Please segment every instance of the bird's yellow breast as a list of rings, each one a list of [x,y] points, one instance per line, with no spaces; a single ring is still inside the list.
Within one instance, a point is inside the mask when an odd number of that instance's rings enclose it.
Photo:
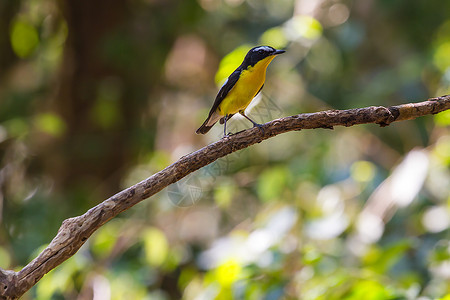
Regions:
[[[241,72],[240,76],[234,87],[230,91],[218,107],[218,113],[224,116],[237,113],[240,111],[245,110],[252,100],[254,98],[265,82],[266,70],[269,64],[275,56],[270,56],[261,60],[254,65],[249,67]]]

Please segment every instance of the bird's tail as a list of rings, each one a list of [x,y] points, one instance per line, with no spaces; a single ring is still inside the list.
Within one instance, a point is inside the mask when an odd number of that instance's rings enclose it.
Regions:
[[[201,126],[201,127],[196,130],[196,133],[199,134],[206,134],[221,117],[217,112],[215,112],[207,118]]]
[[[207,125],[207,119],[202,125],[201,127],[196,130],[196,134],[205,134],[211,129],[214,124],[210,126]]]

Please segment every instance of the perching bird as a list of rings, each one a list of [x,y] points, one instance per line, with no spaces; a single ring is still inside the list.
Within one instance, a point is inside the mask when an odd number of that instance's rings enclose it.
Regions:
[[[202,125],[196,132],[198,134],[206,134],[219,119],[224,126],[224,136],[227,136],[226,131],[226,123],[234,114],[239,113],[253,123],[253,125],[258,127],[262,125],[255,122],[245,115],[244,111],[253,99],[262,89],[265,81],[266,71],[269,64],[275,56],[285,52],[284,50],[277,50],[269,46],[259,46],[251,49],[246,55],[241,65],[230,75],[217,94],[215,101],[209,113],[208,117]]]

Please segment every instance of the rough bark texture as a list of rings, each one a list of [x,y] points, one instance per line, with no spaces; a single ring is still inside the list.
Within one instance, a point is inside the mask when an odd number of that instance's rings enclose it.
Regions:
[[[274,120],[263,125],[262,129],[252,128],[222,139],[199,150],[182,157],[176,162],[148,178],[122,191],[89,210],[84,215],[64,220],[56,236],[41,254],[18,272],[4,270],[0,269],[0,298],[5,299],[17,299],[33,286],[48,272],[72,256],[96,230],[112,218],[143,200],[155,194],[169,185],[176,182],[191,173],[229,154],[285,132],[304,129],[323,128],[331,129],[335,126],[352,126],[358,124],[375,123],[381,126],[386,126],[393,122],[413,119],[421,116],[438,113],[450,108],[450,96],[448,95],[421,102],[388,107],[377,106],[345,110],[331,110],[314,113],[301,114]]]

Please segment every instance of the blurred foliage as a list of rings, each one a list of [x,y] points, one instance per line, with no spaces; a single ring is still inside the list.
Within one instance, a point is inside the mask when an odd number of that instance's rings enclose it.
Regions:
[[[249,114],[261,122],[288,115],[331,108],[342,109],[376,105],[393,105],[445,94],[450,92],[450,2],[440,1],[251,0],[107,1],[3,0],[0,5],[0,196],[2,225],[0,232],[0,266],[5,269],[19,269],[33,258],[52,240],[64,218],[78,215],[114,193],[145,178],[188,153],[222,137],[222,128],[218,124],[204,137],[194,133],[207,114],[219,87],[253,45],[266,44],[288,50],[271,63],[262,96],[257,98]],[[288,133],[220,159],[110,221],[95,233],[75,256],[42,278],[23,299],[394,299],[450,299],[450,111],[392,125],[385,128],[369,125]],[[233,132],[250,127],[247,121],[235,116],[228,126]]]

